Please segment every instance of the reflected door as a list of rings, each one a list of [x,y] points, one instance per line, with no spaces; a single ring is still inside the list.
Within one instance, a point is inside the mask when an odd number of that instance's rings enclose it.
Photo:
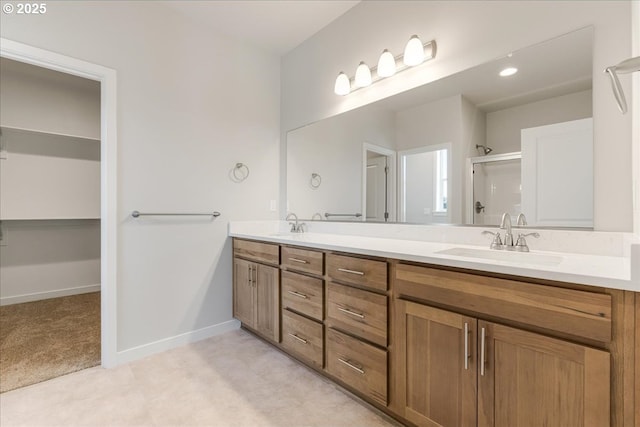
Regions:
[[[388,172],[387,157],[379,154],[378,156],[367,159],[366,180],[366,219],[369,221],[387,221],[389,216],[388,211]]]
[[[593,119],[584,119],[526,129],[522,129],[522,210],[528,219],[529,225],[575,227],[593,227]]]

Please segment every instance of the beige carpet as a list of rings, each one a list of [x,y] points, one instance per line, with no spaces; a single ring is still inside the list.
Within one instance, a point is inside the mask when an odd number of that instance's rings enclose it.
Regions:
[[[100,364],[100,292],[91,293],[5,306],[0,307],[0,393],[40,382]]]

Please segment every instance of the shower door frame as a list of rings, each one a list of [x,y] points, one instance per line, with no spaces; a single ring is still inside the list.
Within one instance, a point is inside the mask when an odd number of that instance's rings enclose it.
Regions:
[[[466,174],[466,213],[465,224],[474,224],[474,175],[473,171],[474,165],[482,163],[489,163],[512,160],[520,160],[522,157],[521,152],[512,152],[508,153],[473,157],[467,159]]]

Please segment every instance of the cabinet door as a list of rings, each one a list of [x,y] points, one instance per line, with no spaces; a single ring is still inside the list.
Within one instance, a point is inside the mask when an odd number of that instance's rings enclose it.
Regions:
[[[253,271],[255,264],[242,259],[234,258],[234,271],[233,294],[233,316],[249,327],[255,327],[254,316],[254,308],[255,304],[254,297],[255,294],[253,284]]]
[[[254,271],[254,278],[256,289],[256,322],[255,329],[267,338],[279,342],[280,340],[280,329],[279,318],[280,314],[279,273],[280,269],[260,264],[255,264]]]
[[[407,301],[397,300],[396,311],[397,362],[396,370],[398,377],[397,387],[398,401],[405,418],[419,426],[476,426],[476,383],[477,379],[476,346],[476,319],[458,314]]]
[[[515,426],[608,426],[610,422],[610,357],[609,353],[580,345],[480,320],[477,325],[480,332],[479,351],[485,350],[480,358],[486,362],[479,367],[478,385],[479,401],[478,426],[510,427]]]

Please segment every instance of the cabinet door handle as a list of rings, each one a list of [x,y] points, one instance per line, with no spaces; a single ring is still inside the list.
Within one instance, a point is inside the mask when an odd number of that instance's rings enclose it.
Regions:
[[[308,262],[309,261],[297,258],[289,257],[288,259],[293,262],[295,262],[303,264],[307,264]]]
[[[308,340],[302,338],[296,335],[297,334],[288,333],[288,335],[300,342],[307,344],[308,342]]]
[[[358,275],[363,276],[364,276],[365,273],[360,271],[358,271],[342,268],[338,268],[337,270],[341,272]]]
[[[481,339],[480,360],[480,372],[481,376],[485,376],[485,352],[486,348],[485,343],[485,329],[483,326],[481,329]]]
[[[363,369],[353,364],[349,361],[341,358],[338,358],[338,362],[339,361],[344,364],[361,374],[364,374],[365,372]]]
[[[248,266],[249,282],[249,286],[252,287],[253,287],[253,275],[252,266],[250,265]]]
[[[465,322],[464,325],[464,369],[467,370],[469,369],[469,360],[470,356],[469,351],[469,326],[467,322]]]
[[[308,299],[308,296],[304,294],[294,291],[290,291],[289,289],[288,293],[297,297],[305,299]]]
[[[364,314],[355,312],[348,309],[343,309],[345,308],[338,307],[338,310],[345,313],[358,318],[362,319],[366,318]]]

